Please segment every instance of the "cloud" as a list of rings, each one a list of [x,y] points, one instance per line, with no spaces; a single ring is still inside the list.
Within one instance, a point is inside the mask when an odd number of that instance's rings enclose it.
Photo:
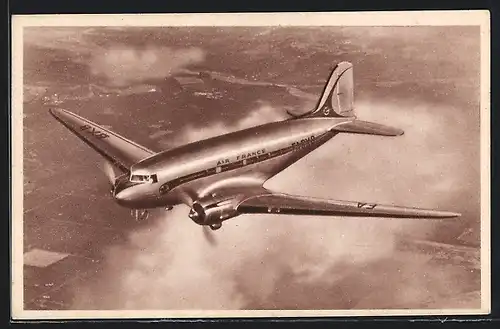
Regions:
[[[183,144],[217,136],[226,133],[252,127],[261,124],[273,122],[285,119],[288,115],[284,109],[278,109],[266,103],[264,103],[254,110],[249,112],[249,114],[233,124],[234,125],[229,126],[223,122],[216,122],[202,128],[192,125],[185,126],[183,133],[178,138],[175,144]],[[164,140],[163,143],[168,143],[173,142],[170,140]]]
[[[149,79],[160,79],[172,75],[180,69],[188,65],[198,63],[204,60],[205,54],[203,50],[199,48],[185,48],[177,49],[166,47],[150,46],[143,49],[139,49],[127,46],[116,46],[101,49],[95,53],[90,61],[91,72],[96,75],[105,76],[113,85],[125,85],[133,82],[142,81]]]
[[[323,147],[319,149],[303,160],[304,166],[320,169],[311,171],[312,179],[322,182],[319,176],[328,171],[338,185],[356,187],[339,192],[347,197],[374,197],[384,202],[415,203],[419,206],[439,206],[442,199],[448,197],[437,191],[449,186],[447,193],[461,191],[461,183],[470,169],[463,165],[467,158],[464,154],[463,141],[469,139],[469,134],[456,122],[451,128],[448,119],[449,113],[455,113],[458,109],[441,105],[421,104],[416,105],[406,102],[379,103],[373,102],[357,102],[356,109],[358,117],[363,120],[377,122],[400,128],[406,132],[403,136],[393,138],[364,135],[340,135]],[[329,154],[336,154],[328,165],[324,160]],[[432,192],[432,197],[427,196]]]
[[[244,215],[227,222],[215,233],[218,243],[212,247],[203,237],[202,229],[187,218],[188,207],[178,206],[154,219],[149,226],[132,231],[127,242],[110,248],[106,253],[104,270],[91,283],[79,288],[73,309],[198,309],[293,308],[420,307],[430,298],[434,298],[434,306],[439,307],[451,293],[459,294],[460,287],[450,290],[449,280],[456,279],[455,269],[429,264],[429,258],[411,254],[406,255],[395,249],[398,233],[409,233],[422,237],[434,230],[433,222],[409,220],[318,218],[305,216]],[[330,198],[374,201],[440,208],[452,198],[460,199],[462,191],[457,181],[472,175],[459,165],[467,155],[457,144],[461,141],[452,138],[460,127],[448,125],[444,118],[452,108],[437,108],[432,104],[407,105],[403,112],[397,104],[360,103],[357,108],[360,118],[405,128],[406,134],[398,138],[345,135],[338,136],[270,181],[267,187],[296,194]],[[180,139],[182,143],[201,139],[279,119],[284,115],[282,110],[264,104],[231,127],[219,122],[203,128],[187,127]],[[441,193],[445,181],[448,194]]]

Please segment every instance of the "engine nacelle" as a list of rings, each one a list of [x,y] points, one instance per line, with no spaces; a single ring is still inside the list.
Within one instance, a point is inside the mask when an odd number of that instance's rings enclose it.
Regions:
[[[220,223],[239,214],[236,208],[235,200],[232,198],[226,198],[210,196],[206,198],[195,201],[190,211],[189,216],[194,222],[200,225],[208,225]]]

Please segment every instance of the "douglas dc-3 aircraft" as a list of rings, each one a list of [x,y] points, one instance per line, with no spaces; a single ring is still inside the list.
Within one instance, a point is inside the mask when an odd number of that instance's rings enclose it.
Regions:
[[[351,63],[341,62],[335,66],[324,88],[322,95],[314,109],[301,115],[289,113],[291,117],[283,121],[270,123],[226,134],[156,153],[65,109],[50,109],[50,113],[65,126],[104,157],[108,164],[107,170],[112,186],[112,194],[120,205],[130,208],[138,221],[148,218],[148,209],[164,207],[168,210],[175,205],[184,203],[190,207],[189,218],[199,225],[208,226],[213,230],[219,229],[224,221],[242,214],[260,214],[315,215],[349,217],[434,218],[447,218],[460,216],[455,213],[440,211],[384,205],[373,203],[317,199],[274,192],[262,187],[266,181],[340,133],[398,136],[403,134],[403,130],[359,120],[354,116],[353,101],[353,67]],[[116,176],[113,168],[120,169],[121,173]]]

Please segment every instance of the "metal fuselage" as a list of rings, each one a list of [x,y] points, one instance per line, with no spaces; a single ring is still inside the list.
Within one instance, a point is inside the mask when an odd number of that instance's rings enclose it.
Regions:
[[[156,154],[132,166],[130,175],[156,175],[156,182],[131,182],[128,174],[118,178],[114,192],[117,202],[126,207],[143,209],[170,206],[185,203],[191,205],[192,201],[210,194],[219,189],[243,186],[260,186],[267,180],[309,153],[336,135],[338,133],[333,129],[336,125],[353,120],[350,118],[310,118],[294,119],[270,123],[188,144]]]

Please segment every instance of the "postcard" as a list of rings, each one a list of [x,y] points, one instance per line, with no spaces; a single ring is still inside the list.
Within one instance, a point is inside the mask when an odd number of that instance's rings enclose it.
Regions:
[[[12,317],[16,319],[151,318],[273,317],[489,314],[490,306],[490,20],[489,11],[154,14],[142,15],[40,15],[12,17]]]

